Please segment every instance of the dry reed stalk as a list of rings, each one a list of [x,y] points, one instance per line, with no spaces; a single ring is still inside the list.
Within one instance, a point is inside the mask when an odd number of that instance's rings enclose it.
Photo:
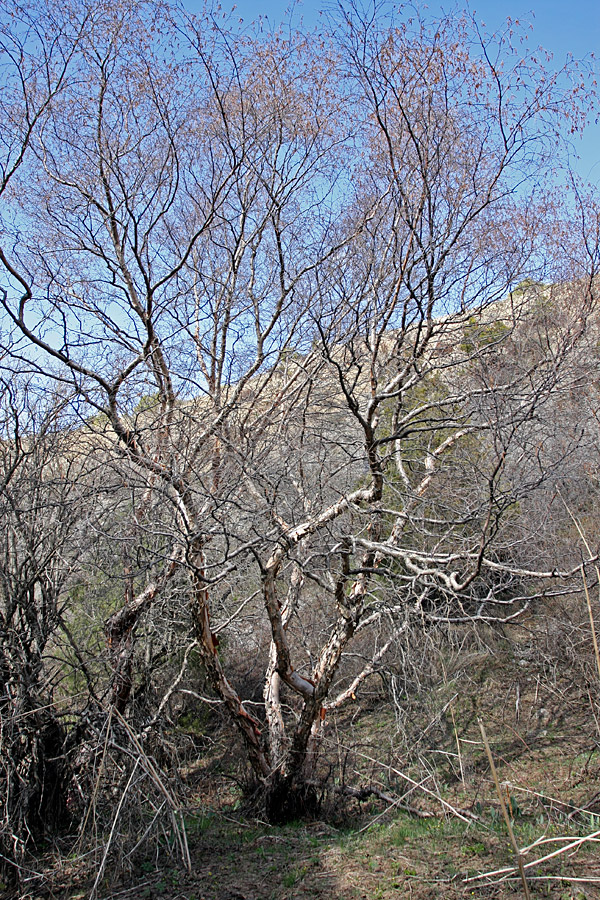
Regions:
[[[79,828],[79,837],[76,847],[80,850],[87,825],[90,815],[95,812],[102,774],[107,753],[113,712],[113,708],[111,706],[106,726],[106,735],[104,745],[92,794],[84,819]]]
[[[596,664],[599,678],[600,680],[600,655],[596,633],[593,611],[586,578],[585,573],[585,565],[582,561],[581,568],[582,581],[585,593],[591,632],[593,642]],[[567,512],[574,524],[584,546],[587,551],[590,561],[594,560],[594,567],[596,572],[598,589],[600,600],[600,569],[592,551],[581,524],[559,492],[559,494]],[[591,709],[598,729],[598,721],[592,701],[590,696]]]
[[[134,763],[113,815],[109,833],[105,843],[101,859],[89,897],[93,900],[97,895],[100,883],[105,871],[110,850],[114,845],[118,825],[124,811],[125,801],[135,788],[139,794],[141,780],[148,779],[158,792],[160,804],[158,810],[147,790],[145,799],[154,808],[154,815],[143,835],[136,843],[134,850],[138,848],[150,831],[156,824],[162,810],[166,808],[169,813],[171,832],[174,837],[185,868],[191,872],[191,860],[183,814],[175,797],[163,780],[157,768],[146,752],[129,724],[115,707],[111,707],[106,724],[106,731],[92,795],[80,832],[77,846],[80,847],[90,817],[95,821],[95,811],[103,775],[107,768],[106,761],[111,747],[127,755]],[[121,746],[116,741],[112,728],[113,718],[118,720],[129,740],[130,746]]]
[[[121,810],[137,769],[139,760],[136,760],[126,785],[119,800],[113,819],[110,832],[106,843],[102,859],[96,875],[96,877],[89,896],[89,900],[95,900],[99,883],[104,873],[105,868],[110,848],[112,844],[116,827],[120,816]]]
[[[119,712],[115,710],[116,714],[129,736],[139,756],[142,767],[164,798],[170,809],[173,830],[179,846],[181,857],[187,871],[191,873],[192,869],[184,818],[178,803],[161,778],[158,771],[146,753],[129,725]]]
[[[598,673],[600,678],[600,655],[596,633],[593,612],[586,579],[585,574],[585,564],[582,562],[581,567],[582,579],[587,603],[588,611]],[[584,546],[587,551],[591,561],[595,558],[585,534],[583,527],[564,499],[561,494],[561,498],[567,512],[574,524]],[[594,566],[596,573],[600,600],[600,568],[596,562]]]
[[[479,719],[479,725],[494,782],[504,818],[508,831],[511,843],[517,859],[518,867],[522,882],[526,900],[530,900],[530,894],[525,873],[522,856],[517,843],[500,786],[495,765],[482,719]]]
[[[600,653],[598,644],[592,606],[585,573],[584,564],[581,565],[582,580],[587,604],[590,623],[590,628],[592,636],[598,675],[600,679]],[[600,573],[596,566],[596,571],[598,576],[599,588],[600,586]]]
[[[450,707],[451,719],[452,717],[453,730],[457,748],[457,753],[462,784],[465,789],[465,778],[460,745],[460,740],[458,736],[453,706]]]

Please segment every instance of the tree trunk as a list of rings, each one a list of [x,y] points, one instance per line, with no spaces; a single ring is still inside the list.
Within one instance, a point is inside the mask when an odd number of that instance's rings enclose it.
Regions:
[[[192,579],[193,583],[191,613],[194,630],[209,682],[219,698],[223,701],[228,712],[240,733],[244,742],[252,768],[259,778],[268,779],[271,773],[270,759],[262,737],[261,723],[244,709],[240,698],[224,673],[217,651],[218,642],[210,627],[208,588],[204,576],[204,556],[201,540],[196,538],[189,553],[188,560],[192,569]]]

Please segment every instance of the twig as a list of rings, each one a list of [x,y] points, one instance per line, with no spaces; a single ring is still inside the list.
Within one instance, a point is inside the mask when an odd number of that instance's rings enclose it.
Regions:
[[[566,801],[561,800],[534,790],[522,787],[511,782],[505,782],[511,791],[519,792],[531,795],[551,804],[555,804],[559,807],[565,807],[570,809],[569,817],[570,817],[577,813],[586,813],[590,811],[585,808],[579,807]]]
[[[556,881],[578,883],[600,884],[600,877],[589,876],[587,877],[579,877],[559,875],[549,875],[545,876],[529,876],[530,880],[543,881]]]
[[[537,797],[547,803],[556,804],[556,806],[566,808],[560,811],[565,813],[567,809],[571,810],[567,818],[571,818],[577,813],[588,813],[589,809],[584,806],[577,806],[573,803],[570,803],[566,800],[559,800],[555,797],[552,797],[548,794],[542,794],[538,791],[535,791],[530,788],[525,788],[508,780],[506,784],[511,790],[523,794],[529,794],[533,797]],[[525,849],[521,852],[525,853]]]
[[[198,642],[194,639],[188,646],[185,651],[182,663],[178,674],[164,695],[155,714],[143,729],[144,736],[149,732],[159,719],[170,698],[177,688],[183,677],[186,669],[190,652],[196,647]]]

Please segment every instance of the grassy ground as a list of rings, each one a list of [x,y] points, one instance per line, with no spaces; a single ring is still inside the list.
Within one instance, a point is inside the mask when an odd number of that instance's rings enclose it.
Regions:
[[[505,830],[494,816],[483,816],[479,822],[469,826],[457,819],[417,819],[405,813],[392,814],[362,830],[356,827],[338,829],[320,822],[273,828],[225,818],[221,813],[189,822],[192,863],[191,875],[168,858],[143,862],[124,882],[110,886],[106,879],[98,894],[99,898],[147,898],[153,900],[313,900],[329,898],[348,900],[389,900],[403,896],[421,900],[428,898],[521,898],[524,891],[517,877],[502,881],[500,876],[479,878],[482,873],[515,866]],[[575,855],[563,855],[529,870],[531,897],[564,899],[600,898],[600,886],[588,881],[595,878],[600,882],[600,855],[589,842],[581,846]],[[549,842],[537,848],[537,858],[564,845],[567,836],[572,844],[576,834],[586,830],[563,821],[540,828],[534,821],[515,821],[515,836],[522,847],[543,834]],[[89,895],[85,884],[72,884],[54,894],[72,900],[82,900]]]
[[[395,705],[373,696],[326,723],[323,752],[330,774],[330,790],[324,800],[322,821],[271,827],[244,808],[241,789],[234,782],[235,759],[228,732],[211,732],[210,747],[188,773],[186,821],[192,871],[185,871],[167,831],[150,852],[135,855],[120,873],[118,845],[97,887],[96,900],[333,900],[503,898],[525,896],[479,729],[479,719],[484,721],[518,846],[523,850],[525,865],[554,853],[552,857],[527,869],[531,897],[558,900],[600,900],[600,738],[598,693],[593,669],[581,669],[577,660],[554,665],[548,656],[531,656],[522,648],[464,658],[460,666],[446,665],[437,683],[428,684],[413,701]],[[24,900],[82,900],[89,897],[104,847],[100,841],[93,852],[36,859],[35,869],[17,895],[5,889],[4,896]],[[342,795],[343,785],[370,786],[387,798],[350,799]]]

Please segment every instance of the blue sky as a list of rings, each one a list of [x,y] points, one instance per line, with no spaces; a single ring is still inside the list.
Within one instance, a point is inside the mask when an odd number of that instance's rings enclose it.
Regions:
[[[531,25],[529,44],[534,48],[540,45],[553,54],[553,64],[558,67],[564,63],[568,53],[579,59],[595,52],[600,57],[600,0],[502,0],[472,0],[470,8],[489,31],[495,31],[505,23],[508,16],[527,26]],[[585,179],[600,185],[600,125],[590,127],[575,148],[581,159],[576,166],[578,173]],[[239,0],[235,5],[237,14],[248,23],[264,14],[274,24],[286,18],[287,2],[275,0]],[[296,16],[302,16],[307,27],[318,23],[320,10],[327,0],[305,0],[296,4]],[[440,2],[432,0],[427,3],[416,4],[422,10],[427,9],[432,16],[441,11],[464,7],[465,3]],[[221,0],[223,11],[233,7],[233,0]],[[199,4],[196,0],[183,0],[190,9],[198,8]],[[600,58],[595,66],[600,68]]]

